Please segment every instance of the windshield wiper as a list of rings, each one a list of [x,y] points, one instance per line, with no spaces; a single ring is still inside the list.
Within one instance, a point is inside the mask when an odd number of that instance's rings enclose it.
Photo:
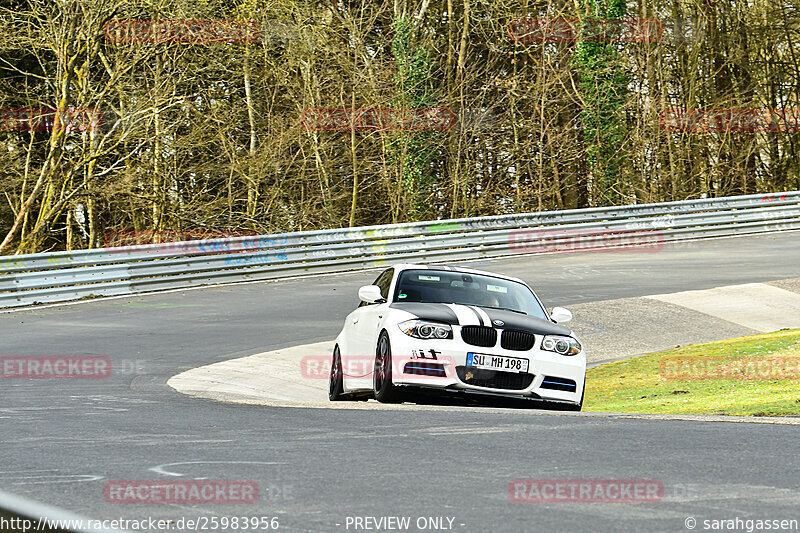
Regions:
[[[474,303],[458,302],[441,302],[444,303],[448,303],[456,305],[460,305],[480,307],[493,309],[506,310],[525,315],[529,315],[525,312],[520,310],[504,307],[499,307],[483,305]]]
[[[527,315],[527,313],[523,311],[515,309],[504,307],[487,306],[483,305],[478,305],[478,307],[482,307],[486,308],[503,310],[510,311],[521,314],[526,315]]]

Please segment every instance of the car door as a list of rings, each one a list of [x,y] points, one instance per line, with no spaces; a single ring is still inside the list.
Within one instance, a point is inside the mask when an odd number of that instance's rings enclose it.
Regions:
[[[372,374],[378,334],[377,330],[379,323],[389,304],[389,291],[395,270],[390,268],[380,274],[373,284],[379,286],[381,290],[381,294],[386,302],[382,303],[368,304],[364,302],[352,313],[348,317],[346,326],[349,330],[349,347],[346,355],[342,353],[343,371],[348,377],[348,388],[372,388]]]

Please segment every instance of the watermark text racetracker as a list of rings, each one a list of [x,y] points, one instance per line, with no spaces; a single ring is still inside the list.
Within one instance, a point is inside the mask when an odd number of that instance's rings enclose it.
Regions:
[[[257,235],[253,230],[230,231],[222,231],[202,229],[190,229],[188,230],[149,230],[107,231],[104,236],[104,245],[110,253],[134,253],[147,255],[170,254],[176,252],[212,252],[243,251],[276,244],[275,238],[256,239]],[[287,242],[285,237],[282,242]]]
[[[718,357],[675,357],[662,359],[660,366],[660,377],[664,380],[686,381],[719,379],[736,380],[773,380],[800,379],[800,358],[781,356],[769,357],[726,358]]]
[[[593,479],[572,480],[560,479],[520,479],[509,482],[509,498],[512,502],[523,503],[637,503],[660,502],[664,495],[664,487],[662,481],[649,479],[607,479],[603,480]]]
[[[112,364],[111,359],[107,356],[81,355],[49,355],[45,356],[0,356],[0,376],[4,379],[99,379],[111,377],[112,372],[117,375],[128,374],[143,374],[146,361],[138,359],[134,360],[126,359],[118,360]]]
[[[655,42],[661,40],[665,25],[658,19],[627,18],[623,19],[586,19],[582,20],[558,18],[521,18],[510,21],[508,27],[508,34],[512,40],[520,42],[574,42],[580,40],[587,42]]]
[[[610,252],[656,252],[662,250],[664,243],[663,234],[657,230],[622,229],[618,230],[602,229],[571,229],[551,230],[530,229],[512,231],[509,236],[509,248],[513,251],[520,253],[537,253],[583,251]]]
[[[321,107],[303,109],[300,119],[304,127],[310,131],[442,131],[453,129],[457,120],[455,112],[449,108],[441,107],[411,108],[398,108],[380,107],[370,108]]]
[[[226,44],[251,43],[259,40],[285,42],[302,37],[299,28],[288,20],[265,19],[260,21],[250,20],[202,19],[165,19],[153,20],[119,19],[108,21],[103,28],[107,42],[118,44],[146,43],[151,44],[207,44],[222,43]]]
[[[2,377],[6,379],[97,379],[110,377],[111,371],[111,360],[106,356],[3,356],[0,360],[2,364]]]
[[[740,108],[698,109],[670,109],[659,112],[659,125],[662,130],[674,132],[697,133],[748,133],[763,132],[772,133],[779,132],[792,133],[800,131],[800,108],[769,109],[765,108]]]
[[[153,44],[170,43],[194,44],[207,43],[252,43],[258,40],[261,33],[258,22],[251,20],[212,20],[172,19],[150,20],[121,19],[108,21],[104,27],[106,41],[114,43],[149,43]]]
[[[288,244],[288,237],[271,235],[258,236],[251,231],[215,232],[206,230],[148,231],[107,232],[105,238],[105,245],[108,253],[114,253],[138,255],[163,255],[241,254],[241,257],[232,257],[225,259],[225,265],[259,264],[287,260],[286,249],[277,247]],[[249,255],[245,252],[259,252],[257,255]],[[269,253],[265,253],[264,249],[269,249]]]
[[[105,483],[104,488],[104,498],[106,502],[114,504],[252,504],[259,500],[259,487],[254,481],[228,480],[184,480],[166,481],[116,480]]]
[[[423,381],[435,378],[448,377],[452,379],[455,375],[455,363],[453,358],[431,350],[427,351],[421,350],[413,350],[411,355],[392,354],[390,374],[397,376],[404,375],[404,379],[408,381]],[[312,355],[302,357],[300,363],[302,377],[308,379],[329,379],[331,370],[332,355]],[[341,359],[342,371],[346,376],[366,376],[372,374],[375,363],[375,355],[343,355]]]
[[[128,247],[149,244],[158,244],[213,239],[222,239],[230,237],[253,236],[257,235],[256,231],[248,230],[226,231],[204,229],[188,229],[184,230],[142,230],[106,231],[104,235],[104,247]]]
[[[100,130],[104,123],[104,110],[97,108],[67,106],[61,109],[48,107],[0,108],[0,131],[14,131],[47,132],[52,131],[58,125],[65,133],[86,132],[94,132]]]

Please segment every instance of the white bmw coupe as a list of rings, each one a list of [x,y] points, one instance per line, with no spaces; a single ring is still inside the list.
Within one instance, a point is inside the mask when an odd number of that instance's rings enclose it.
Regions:
[[[400,402],[407,392],[417,388],[464,393],[478,393],[538,399],[559,404],[562,409],[580,410],[583,402],[586,358],[582,345],[571,330],[561,325],[573,317],[568,310],[557,307],[549,313],[531,288],[522,280],[492,273],[458,267],[399,264],[382,272],[372,284],[359,288],[360,306],[347,316],[344,327],[336,339],[330,372],[329,399],[335,401],[373,397],[380,402]]]

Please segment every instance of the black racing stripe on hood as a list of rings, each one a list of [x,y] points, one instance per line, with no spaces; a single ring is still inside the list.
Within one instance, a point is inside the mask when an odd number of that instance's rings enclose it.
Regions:
[[[408,312],[415,315],[421,319],[444,323],[452,325],[458,325],[459,323],[457,316],[446,304],[437,303],[403,302],[391,303],[390,308],[401,310]]]
[[[486,312],[492,321],[499,320],[505,322],[501,329],[514,329],[542,335],[562,335],[566,336],[570,335],[570,329],[547,320],[535,317],[504,310],[481,307],[482,310]]]

